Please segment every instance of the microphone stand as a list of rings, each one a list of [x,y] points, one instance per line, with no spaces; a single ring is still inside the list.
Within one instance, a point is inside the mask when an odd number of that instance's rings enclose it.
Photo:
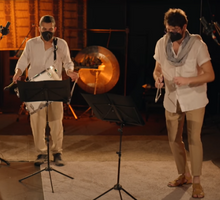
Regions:
[[[213,22],[213,23],[218,34],[220,37],[220,27],[218,23],[219,22]],[[216,39],[218,45],[220,46],[220,44],[217,40],[216,37],[212,39]]]
[[[7,165],[11,165],[10,164],[9,162],[5,160],[0,157],[0,162],[3,162],[7,164]],[[1,37],[0,42],[2,38],[3,37]],[[0,31],[1,33],[2,28]]]
[[[32,30],[34,26],[35,28],[35,26],[36,25],[32,24],[31,28],[27,35],[25,37],[20,46],[16,51],[14,57],[16,57],[20,49],[28,37],[28,36]]]
[[[220,46],[220,42],[219,44],[218,40],[215,35],[215,31],[214,28],[215,28],[219,35],[220,37],[220,28],[217,22],[213,22],[212,20],[212,22],[208,24],[204,17],[201,17],[200,20],[203,25],[204,29],[203,30],[204,33],[209,36],[209,34],[212,38],[217,44],[218,45]]]
[[[20,49],[21,48],[28,37],[28,36],[31,32],[33,28],[34,26],[35,28],[35,24],[32,24],[31,28],[23,40],[20,46],[15,52],[14,58],[15,56],[16,58]],[[25,109],[25,105],[26,104],[22,103],[18,112],[18,116],[16,121],[19,121],[19,116],[24,112],[22,111],[27,111]],[[27,78],[27,68],[26,70],[26,74],[25,79]]]

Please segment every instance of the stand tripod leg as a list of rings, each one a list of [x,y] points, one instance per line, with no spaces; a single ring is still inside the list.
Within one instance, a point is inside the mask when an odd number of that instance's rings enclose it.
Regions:
[[[100,71],[99,70],[94,73],[96,73],[95,80],[95,85],[93,94],[96,95],[97,91],[98,75],[99,77]],[[84,111],[82,115],[80,117],[86,113],[92,108],[90,107],[85,111]],[[93,116],[93,112],[91,109],[91,118]]]
[[[66,113],[67,116],[68,114],[69,109],[76,120],[78,119],[78,118],[74,111],[72,107],[69,103],[65,103],[67,104],[64,104],[64,109],[65,111],[64,115],[65,119],[70,119],[70,118],[68,115],[66,118],[65,113]]]
[[[1,158],[0,157],[0,161],[6,163],[8,165],[9,165],[11,164],[7,161]]]
[[[125,193],[135,200],[137,200],[137,199],[133,197],[130,193],[128,193],[125,189],[121,188]]]
[[[75,119],[77,120],[78,118],[70,104],[68,104],[68,106],[70,109]]]
[[[93,116],[93,113],[90,106],[89,108],[80,115],[80,117],[87,113],[90,109],[91,111],[91,116]]]
[[[119,191],[120,199],[123,200],[122,198],[121,191],[122,190],[128,195],[135,200],[138,200],[134,197],[124,189],[123,189],[121,185],[117,184],[116,185],[105,192],[100,195],[94,199],[93,200],[99,199],[99,198],[103,196],[109,192],[114,189]]]
[[[113,189],[117,190],[119,191],[120,199],[123,200],[122,198],[121,191],[122,190],[128,195],[135,200],[138,200],[134,197],[124,189],[122,187],[119,183],[120,175],[120,171],[121,155],[121,149],[122,137],[123,129],[122,131],[123,125],[122,123],[119,130],[118,128],[119,133],[120,131],[120,136],[119,151],[115,153],[118,154],[118,171],[117,180],[117,184],[113,187],[105,192],[94,199],[95,200],[99,198],[109,192]]]
[[[67,177],[71,179],[75,179],[74,178],[70,176],[59,171],[52,168],[49,168],[52,170],[58,173]]]
[[[53,187],[51,174],[50,170],[48,170],[49,172],[50,181],[51,185],[52,193],[54,193],[54,191]]]
[[[20,182],[26,179],[38,174],[39,173],[44,172],[42,171],[46,171],[46,168],[45,168],[41,170],[32,174],[25,177],[19,180],[19,182]]]
[[[92,200],[95,200],[108,193],[109,192],[115,188],[113,186],[112,188],[103,193],[94,199]]]

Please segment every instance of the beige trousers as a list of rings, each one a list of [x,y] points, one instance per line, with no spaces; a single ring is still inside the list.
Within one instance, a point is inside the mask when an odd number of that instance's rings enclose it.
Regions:
[[[63,116],[63,103],[61,102],[52,102],[48,107],[48,124],[50,129],[50,133],[52,142],[51,149],[50,149],[53,154],[58,153],[62,153],[63,133],[63,122],[62,124]],[[45,130],[47,122],[47,108],[42,108],[44,109],[39,110],[35,113],[31,115],[30,116],[30,122],[34,139],[35,147],[39,155],[40,154],[47,154],[47,147],[45,137]]]
[[[187,158],[186,154],[185,145],[182,139],[183,127],[185,118],[186,116],[187,128],[187,132],[189,147],[189,151],[191,166],[192,176],[200,176],[202,173],[203,150],[201,139],[201,131],[205,112],[205,108],[206,107],[186,112],[182,112],[178,102],[177,107],[177,113],[171,113],[166,110],[165,113],[166,119],[166,123],[168,134],[169,144],[176,163],[177,169],[179,174],[182,174],[186,172],[189,172],[189,168],[187,162]]]

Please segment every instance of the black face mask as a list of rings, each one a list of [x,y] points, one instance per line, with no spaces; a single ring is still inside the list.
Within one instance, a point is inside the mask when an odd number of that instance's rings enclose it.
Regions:
[[[46,32],[41,32],[41,34],[44,40],[46,41],[50,41],[52,38],[54,34],[53,32],[49,31],[44,31]]]
[[[172,42],[180,40],[182,38],[182,34],[175,32],[176,33],[173,32],[168,33],[170,34],[170,38]]]

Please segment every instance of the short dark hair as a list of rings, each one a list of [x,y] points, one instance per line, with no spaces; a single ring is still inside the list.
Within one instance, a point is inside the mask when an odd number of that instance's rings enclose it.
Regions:
[[[186,15],[184,11],[180,9],[175,8],[171,8],[165,13],[164,18],[164,25],[166,26],[167,24],[171,26],[178,26],[182,28],[185,24],[188,24],[188,20]]]
[[[41,26],[43,22],[47,23],[51,23],[54,24],[54,27],[56,23],[54,17],[49,15],[44,15],[46,16],[42,16],[39,22],[39,26]]]

